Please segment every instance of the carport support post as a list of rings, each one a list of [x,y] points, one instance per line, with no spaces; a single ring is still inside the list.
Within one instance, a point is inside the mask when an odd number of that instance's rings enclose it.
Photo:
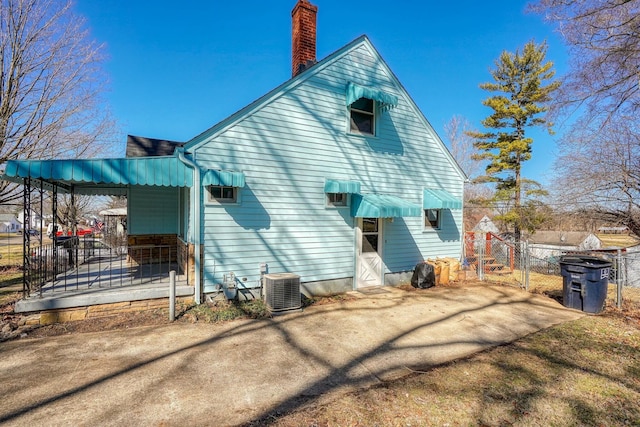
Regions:
[[[175,299],[176,285],[175,281],[176,277],[176,273],[174,269],[169,272],[170,283],[169,298],[169,320],[174,322],[175,318]]]
[[[28,178],[24,180],[23,187],[23,233],[22,231],[23,239],[23,297],[25,298],[30,295],[32,290],[31,275],[31,257],[30,234],[29,234],[31,215],[31,180]]]

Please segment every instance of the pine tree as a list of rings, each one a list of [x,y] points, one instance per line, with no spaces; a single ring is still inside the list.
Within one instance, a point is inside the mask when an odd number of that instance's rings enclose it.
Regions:
[[[533,41],[526,43],[521,54],[518,50],[514,53],[504,51],[495,63],[496,68],[490,71],[494,82],[480,84],[480,88],[497,94],[484,100],[483,104],[491,108],[494,112],[481,122],[490,131],[484,132],[470,132],[475,139],[474,146],[481,152],[474,157],[490,161],[481,180],[488,182],[496,182],[496,192],[501,199],[493,202],[504,203],[505,195],[510,198],[510,209],[498,219],[512,225],[516,241],[520,241],[521,229],[531,223],[526,216],[524,197],[539,195],[544,193],[538,184],[521,176],[522,164],[531,158],[533,139],[526,135],[526,129],[536,126],[543,126],[552,134],[552,123],[546,120],[545,116],[554,91],[559,87],[560,83],[552,80],[555,74],[552,62],[545,60],[547,48],[545,41],[538,46]]]

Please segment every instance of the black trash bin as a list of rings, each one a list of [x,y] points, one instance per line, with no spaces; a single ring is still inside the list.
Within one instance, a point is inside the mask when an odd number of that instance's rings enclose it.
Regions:
[[[560,258],[561,274],[563,278],[563,306],[581,310],[588,313],[598,313],[603,310],[606,299],[611,262],[601,258],[592,256],[567,255]]]

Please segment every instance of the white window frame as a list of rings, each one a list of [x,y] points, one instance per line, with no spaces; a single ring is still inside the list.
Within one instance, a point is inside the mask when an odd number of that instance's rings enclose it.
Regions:
[[[350,199],[348,193],[325,193],[326,207],[335,208],[343,208],[349,206]],[[332,199],[332,197],[340,195],[341,196],[342,201],[343,202],[339,203]]]
[[[239,191],[238,187],[217,185],[207,185],[207,201],[212,204],[219,204],[230,205],[239,203]],[[213,188],[220,188],[223,195],[225,189],[232,189],[233,194],[232,198],[219,197],[215,197],[212,193]]]
[[[442,223],[442,209],[423,209],[423,222],[425,230],[440,230]],[[429,219],[429,211],[435,212],[437,217],[436,220],[436,225],[433,225]]]
[[[376,136],[376,128],[378,119],[377,114],[377,101],[369,98],[359,98],[362,99],[369,99],[372,103],[372,111],[361,110],[353,107],[353,103],[349,106],[348,129],[349,133],[357,135],[370,136]],[[362,114],[370,115],[372,119],[372,133],[363,132],[358,129],[352,125],[352,113],[354,112]],[[355,104],[358,100],[354,101]]]

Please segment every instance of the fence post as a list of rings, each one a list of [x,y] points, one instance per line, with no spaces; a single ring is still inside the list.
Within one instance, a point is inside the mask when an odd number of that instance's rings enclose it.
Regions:
[[[521,243],[514,243],[514,245],[512,246],[508,246],[509,250],[509,267],[512,273],[512,275],[515,270],[515,245],[517,244],[520,246],[520,250],[522,249],[522,245]]]
[[[484,243],[485,244],[482,244],[478,245],[478,250],[477,271],[478,278],[480,281],[484,281],[484,275],[485,271],[484,262],[485,264],[484,256],[486,241],[482,243]]]
[[[175,321],[175,299],[176,285],[175,281],[176,277],[176,273],[174,269],[169,272],[170,283],[169,298],[169,321]]]
[[[622,305],[622,288],[624,285],[625,280],[623,279],[623,275],[626,270],[622,266],[622,253],[621,249],[617,249],[616,272],[616,282],[617,286],[616,305],[619,310]]]
[[[523,263],[524,271],[524,275],[525,289],[528,293],[529,289],[529,281],[530,261],[530,257],[528,245],[528,240],[524,242],[524,249],[522,252],[521,258]]]

